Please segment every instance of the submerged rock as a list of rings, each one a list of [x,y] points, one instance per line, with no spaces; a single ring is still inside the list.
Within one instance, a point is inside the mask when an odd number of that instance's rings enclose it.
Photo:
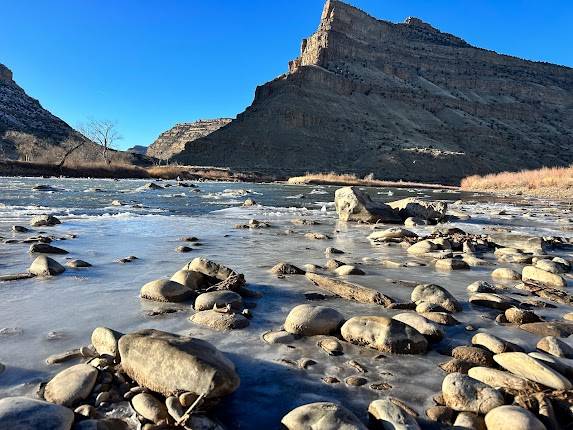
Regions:
[[[273,273],[279,275],[295,275],[299,274],[304,275],[305,271],[289,263],[281,262],[277,264],[271,269],[272,274]]]
[[[72,406],[78,401],[86,399],[90,394],[95,384],[98,374],[98,370],[92,366],[85,364],[78,364],[62,371],[55,376],[45,387],[44,396],[47,401],[66,406]]]
[[[289,312],[284,325],[286,331],[293,334],[297,334],[305,336],[324,335],[335,333],[345,320],[344,316],[336,310],[328,307],[311,305],[307,304],[303,304],[295,307]]]
[[[92,267],[92,264],[89,263],[85,261],[77,259],[75,259],[67,262],[66,261],[66,266],[70,267],[71,268],[83,268]]]
[[[0,400],[0,428],[4,429],[25,430],[70,430],[74,420],[74,414],[72,410],[65,407],[48,402],[24,397],[7,397]]]
[[[30,246],[29,251],[31,253],[56,254],[68,254],[68,251],[65,250],[45,243],[35,243]]]
[[[286,430],[336,430],[367,430],[367,428],[354,414],[345,408],[334,403],[326,402],[318,402],[300,406],[294,409],[282,418],[281,422]]]
[[[335,206],[340,220],[345,221],[358,221],[370,223],[380,222],[391,223],[401,223],[402,221],[400,217],[396,211],[384,203],[374,203],[369,196],[356,187],[344,187],[336,190],[335,195]]]
[[[29,269],[30,273],[36,276],[55,276],[60,274],[64,272],[65,268],[55,260],[47,256],[41,255],[36,258],[31,265]]]
[[[349,342],[359,345],[366,346],[385,352],[400,354],[422,354],[426,352],[428,345],[426,338],[415,329],[403,323],[384,316],[360,316],[349,319],[341,328],[341,334],[343,338]]]
[[[199,339],[148,329],[124,335],[119,341],[119,348],[123,370],[140,385],[147,387],[166,396],[174,395],[182,391],[187,391],[198,395],[205,394],[207,398],[214,398],[228,395],[237,389],[240,381],[232,362],[210,343]],[[172,371],[177,368],[177,372]]]

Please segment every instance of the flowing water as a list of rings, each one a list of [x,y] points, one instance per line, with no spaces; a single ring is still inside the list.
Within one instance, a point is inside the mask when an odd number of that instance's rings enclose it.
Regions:
[[[44,360],[50,355],[88,344],[93,327],[106,326],[124,332],[150,328],[195,336],[212,342],[231,357],[241,378],[241,388],[217,407],[214,414],[231,429],[277,428],[281,417],[294,407],[314,401],[337,400],[365,419],[368,402],[386,394],[402,399],[421,413],[432,404],[431,396],[439,390],[444,374],[436,365],[448,359],[434,350],[423,356],[378,356],[377,352],[346,345],[344,355],[332,358],[316,347],[316,339],[306,338],[288,345],[268,345],[259,338],[263,332],[280,328],[290,309],[307,301],[303,293],[318,290],[303,276],[288,276],[282,280],[268,272],[279,260],[301,266],[307,263],[325,264],[324,248],[331,246],[345,251],[340,260],[360,264],[366,276],[349,276],[350,280],[379,290],[399,301],[408,301],[412,287],[398,280],[440,284],[464,303],[464,311],[456,315],[462,324],[445,328],[446,336],[438,347],[468,343],[473,333],[463,328],[469,324],[530,348],[538,338],[519,329],[498,326],[493,322],[496,313],[468,305],[466,286],[478,279],[488,280],[496,262],[490,254],[491,265],[447,273],[436,272],[431,266],[390,269],[382,266],[381,259],[429,261],[408,256],[401,246],[374,246],[366,239],[372,227],[338,222],[332,201],[335,187],[197,182],[194,188],[179,187],[175,182],[162,181],[163,189],[140,189],[146,181],[122,180],[0,178],[0,238],[21,239],[43,231],[60,239],[51,243],[70,252],[66,257],[55,256],[63,264],[66,258],[88,260],[94,267],[83,269],[67,269],[63,275],[47,279],[38,278],[0,283],[0,360],[7,368],[0,376],[0,397],[34,393],[38,384],[69,364],[47,365]],[[187,320],[193,312],[192,303],[163,305],[139,299],[139,288],[151,280],[169,277],[196,256],[204,256],[244,274],[250,288],[263,294],[262,298],[251,300],[253,317],[249,328],[221,333],[197,326]],[[368,188],[372,198],[387,201],[415,195],[459,203],[454,207],[471,215],[471,219],[448,224],[472,233],[488,233],[498,228],[511,229],[513,233],[537,236],[573,236],[570,226],[571,210],[558,205],[531,203],[524,205],[450,191]],[[0,274],[25,272],[33,259],[26,243],[4,243],[0,245]],[[335,307],[348,318],[358,315],[390,315],[399,312],[334,298],[312,303]],[[342,381],[357,372],[346,363],[354,358],[367,368],[368,384],[360,387],[323,383],[322,376],[335,376]],[[12,233],[11,225],[27,225],[34,214],[51,213],[62,220],[61,226],[37,228],[31,234]],[[184,236],[197,236],[201,242],[189,254],[174,251]],[[234,225],[252,219],[270,222],[270,229],[234,229]],[[280,360],[296,360],[305,357],[318,363],[304,370]],[[559,308],[535,310],[539,315],[555,318],[569,309]],[[332,240],[308,240],[303,234],[312,231],[328,234]],[[177,308],[179,312],[151,317],[148,312],[164,307]],[[292,218],[307,218],[319,221],[319,225],[292,225]],[[385,391],[372,390],[370,383],[385,382],[391,387]],[[139,259],[123,265],[115,260],[133,254]],[[52,191],[35,191],[31,188],[37,184],[51,185]],[[257,206],[241,207],[246,198],[255,199]],[[434,227],[415,227],[417,233],[429,233]],[[112,206],[112,200],[121,200],[123,206]],[[522,266],[505,264],[518,270]]]

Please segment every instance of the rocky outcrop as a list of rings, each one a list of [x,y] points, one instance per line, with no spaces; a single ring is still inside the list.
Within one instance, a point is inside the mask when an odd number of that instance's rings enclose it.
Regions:
[[[224,118],[200,120],[190,123],[186,123],[178,124],[161,134],[147,149],[147,155],[164,160],[168,160],[183,151],[186,144],[208,135],[230,123],[232,119]]]
[[[72,128],[65,122],[42,107],[39,101],[31,97],[14,81],[12,71],[0,63],[0,159],[18,160],[51,163],[59,163],[67,152],[79,145],[66,160],[77,162],[103,162],[101,146],[97,145]],[[148,164],[147,158],[137,154],[118,151],[110,151],[112,160],[125,163],[142,164]]]
[[[569,108],[573,102],[573,69],[541,62],[532,62],[474,47],[457,37],[443,32],[414,17],[398,24],[377,19],[340,1],[331,0],[326,3],[317,31],[302,43],[300,57],[290,62],[287,73],[257,88],[252,105],[228,125],[204,137],[187,143],[183,152],[173,158],[179,162],[294,175],[312,171],[352,172],[362,176],[372,172],[379,178],[452,182],[469,174],[537,167],[548,165],[567,165],[573,162],[570,136],[573,131],[573,114]]]

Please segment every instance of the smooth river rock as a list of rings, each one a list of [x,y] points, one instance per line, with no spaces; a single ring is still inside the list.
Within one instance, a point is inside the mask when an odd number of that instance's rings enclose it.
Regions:
[[[421,302],[438,305],[450,312],[457,312],[461,310],[461,306],[454,296],[450,294],[446,289],[434,284],[422,284],[415,287],[411,294],[411,300],[417,304]]]
[[[375,424],[376,428],[380,428],[386,430],[419,430],[420,428],[415,418],[400,407],[388,399],[379,399],[371,402],[368,408],[368,411],[371,421]]]
[[[30,266],[29,271],[33,275],[42,277],[59,275],[65,271],[65,267],[63,266],[55,260],[47,256],[41,255],[36,258]]]
[[[0,400],[0,428],[8,430],[70,430],[74,420],[74,414],[72,410],[66,407],[40,400],[24,397],[7,397]]]
[[[516,430],[546,430],[546,428],[540,420],[531,412],[519,406],[505,405],[496,408],[487,413],[485,417],[485,422],[488,430],[505,430],[509,429]]]
[[[141,393],[134,396],[131,401],[131,405],[136,412],[144,418],[156,424],[158,424],[166,421],[168,416],[167,407],[161,401],[151,394],[147,393]]]
[[[140,385],[147,387],[152,390],[168,396],[184,391],[188,391],[198,395],[205,394],[209,399],[228,395],[238,388],[240,380],[235,370],[234,364],[214,346],[204,340],[148,329],[124,335],[119,339],[119,348],[123,370]]]
[[[567,283],[563,277],[559,275],[546,271],[534,266],[525,266],[522,271],[522,278],[523,282],[527,283],[531,283],[537,285],[545,286],[557,288],[566,288]]]
[[[316,306],[307,304],[303,304],[295,307],[290,311],[285,321],[284,328],[289,333],[307,336],[320,335],[326,335],[335,333],[345,320],[344,316],[339,312],[332,308],[321,306]]]
[[[573,386],[570,381],[547,365],[532,357],[525,353],[519,352],[509,352],[505,353],[494,355],[494,360],[502,367],[510,372],[534,382],[559,390],[567,390],[573,388]]]
[[[31,218],[30,224],[35,227],[52,226],[59,224],[62,224],[60,220],[54,216],[50,215],[38,215]]]
[[[553,336],[546,336],[539,340],[536,346],[537,349],[558,357],[569,358],[573,358],[573,347],[559,339]]]
[[[442,385],[442,393],[446,406],[458,411],[472,412],[480,414],[485,414],[494,408],[504,404],[503,394],[489,386],[466,375],[459,373],[450,373],[444,379]]]
[[[106,327],[96,327],[93,331],[91,337],[91,342],[98,354],[103,355],[109,355],[115,357],[117,357],[119,353],[118,346],[118,342],[122,335],[124,334]]]
[[[291,411],[282,418],[281,422],[286,430],[367,430],[367,428],[354,414],[342,406],[334,403],[326,402],[319,402],[302,405],[296,408]]]
[[[199,311],[211,309],[215,306],[219,308],[229,305],[234,309],[238,310],[242,308],[242,297],[236,292],[225,290],[213,291],[201,294],[195,299],[194,310]]]
[[[45,388],[44,397],[49,402],[65,406],[72,406],[78,401],[86,399],[90,394],[95,384],[98,374],[98,370],[94,367],[87,364],[78,364],[62,371],[49,381]]]
[[[194,296],[194,292],[183,285],[173,281],[165,279],[161,279],[149,282],[142,287],[140,293],[140,297],[145,299],[162,302],[181,302],[189,299]]]
[[[223,331],[246,328],[250,323],[248,319],[241,314],[232,312],[223,312],[215,310],[204,310],[195,313],[188,319],[194,323],[200,325],[219,331]]]
[[[534,390],[539,387],[534,383],[526,379],[506,371],[478,366],[469,369],[468,374],[469,376],[494,388],[503,388],[517,391]]]
[[[349,342],[359,345],[366,346],[385,352],[400,354],[422,354],[426,352],[428,345],[426,338],[415,329],[403,323],[384,316],[360,316],[349,319],[341,328],[341,334],[343,338]]]
[[[209,287],[209,277],[203,273],[191,270],[179,270],[169,279],[183,285],[191,290],[195,291],[203,289]]]
[[[393,316],[392,319],[399,321],[403,323],[412,327],[425,336],[431,341],[439,342],[443,337],[443,333],[437,324],[429,320],[423,316],[417,313],[413,312],[405,312]]]

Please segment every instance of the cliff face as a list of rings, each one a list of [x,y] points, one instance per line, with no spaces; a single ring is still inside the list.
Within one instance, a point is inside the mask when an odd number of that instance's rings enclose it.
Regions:
[[[227,126],[204,137],[187,143],[183,152],[175,157],[177,161],[287,174],[299,174],[308,171],[330,171],[351,172],[363,175],[373,172],[378,178],[453,182],[469,174],[573,163],[573,69],[550,64],[528,61],[473,47],[458,37],[444,33],[413,17],[400,24],[378,20],[355,8],[338,1],[327,1],[317,32],[302,42],[300,57],[290,62],[288,73],[257,88],[252,105]]]
[[[41,106],[38,100],[31,98],[13,79],[12,72],[5,66],[0,63],[0,159],[20,160],[53,163],[59,163],[68,150],[83,142],[83,144],[66,159],[70,162],[103,162],[101,147],[87,139],[59,118],[55,116]],[[143,157],[114,150],[111,155],[113,160],[128,163],[147,164]]]
[[[161,134],[147,149],[147,155],[160,159],[167,160],[183,151],[187,143],[206,136],[231,122],[231,119],[223,118],[217,119],[201,120],[189,123],[178,124]]]

